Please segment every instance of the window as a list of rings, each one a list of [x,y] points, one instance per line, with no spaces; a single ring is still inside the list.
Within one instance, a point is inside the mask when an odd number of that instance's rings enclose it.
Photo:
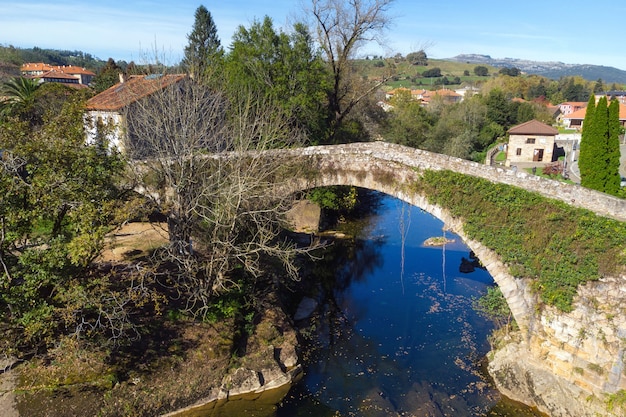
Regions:
[[[527,138],[526,140],[526,144],[535,144],[535,138]]]
[[[522,148],[517,148],[516,151],[516,155],[519,156],[522,154]]]

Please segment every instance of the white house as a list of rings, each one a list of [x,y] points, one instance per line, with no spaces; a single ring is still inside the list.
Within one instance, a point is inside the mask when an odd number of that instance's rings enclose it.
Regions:
[[[169,75],[153,74],[132,76],[127,79],[120,75],[120,82],[88,100],[86,104],[85,125],[88,143],[93,143],[98,136],[98,125],[107,127],[107,138],[110,146],[116,148],[122,152],[126,151],[129,134],[125,118],[125,114],[132,118],[132,105],[138,101],[142,100],[174,83],[178,82],[186,78],[186,74],[175,74]]]

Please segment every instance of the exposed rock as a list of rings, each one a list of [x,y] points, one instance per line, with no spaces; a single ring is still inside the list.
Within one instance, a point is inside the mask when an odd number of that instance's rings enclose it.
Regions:
[[[291,345],[281,348],[277,349],[278,351],[278,357],[280,362],[286,369],[290,369],[294,367],[298,364],[299,359],[297,354],[296,347]]]
[[[293,319],[297,321],[306,319],[310,317],[316,309],[318,305],[317,301],[313,299],[308,297],[304,297],[299,304]]]
[[[551,307],[544,306],[536,311],[528,331],[518,333],[519,340],[500,348],[490,361],[489,370],[495,381],[498,389],[505,395],[513,399],[536,407],[541,411],[555,417],[625,416],[626,412],[623,404],[609,406],[608,400],[611,395],[626,391],[626,366],[625,362],[626,342],[626,311],[623,307],[626,303],[626,277],[606,278],[580,286],[571,312],[565,313]]]
[[[238,395],[250,392],[254,392],[260,389],[262,385],[258,372],[249,369],[239,368],[233,374],[227,375],[222,383],[222,391],[228,392],[228,396]]]
[[[6,370],[0,374],[0,412],[3,417],[20,417],[16,407],[16,401],[14,392],[16,385],[16,378],[15,371],[6,366],[6,365],[2,368]]]
[[[431,237],[425,240],[423,244],[425,246],[443,246],[447,244],[453,243],[456,241],[453,239],[449,239],[443,236],[439,236],[435,237]]]
[[[309,200],[301,200],[296,202],[290,210],[286,214],[286,219],[288,224],[293,231],[299,233],[316,233],[319,229],[321,214],[321,209],[319,205]]]
[[[277,366],[270,368],[263,369],[261,372],[261,377],[263,384],[261,388],[256,390],[255,392],[259,392],[279,387],[291,383],[293,378],[290,373],[283,372],[281,368],[277,364]]]
[[[489,370],[499,391],[507,397],[537,408],[553,417],[589,417],[605,415],[609,415],[604,404],[591,400],[589,394],[575,385],[551,372],[528,351],[515,344],[510,344],[498,351],[489,365]]]

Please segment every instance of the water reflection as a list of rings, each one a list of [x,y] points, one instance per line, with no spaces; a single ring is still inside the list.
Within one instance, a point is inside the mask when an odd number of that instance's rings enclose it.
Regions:
[[[376,212],[360,225],[362,229],[353,247],[338,247],[312,270],[311,294],[322,303],[312,325],[303,331],[310,336],[305,357],[305,376],[280,405],[275,416],[375,416],[404,415],[409,416],[536,415],[517,406],[513,411],[491,414],[500,397],[480,371],[481,361],[489,348],[485,339],[493,326],[471,308],[473,299],[485,293],[488,286],[493,285],[491,276],[480,267],[469,274],[462,273],[459,266],[470,257],[468,248],[454,235],[455,242],[441,247],[424,247],[422,243],[428,238],[442,235],[442,222],[416,208],[408,208],[395,199],[383,197]]]

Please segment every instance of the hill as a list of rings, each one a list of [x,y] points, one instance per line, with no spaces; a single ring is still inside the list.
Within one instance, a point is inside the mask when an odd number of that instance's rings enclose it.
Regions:
[[[585,79],[591,81],[601,79],[606,83],[611,83],[626,84],[626,71],[611,67],[599,65],[583,64],[569,64],[554,61],[550,62],[535,61],[513,58],[505,58],[497,59],[493,58],[488,55],[474,54],[462,54],[444,60],[469,64],[486,65],[498,68],[509,67],[515,67],[526,73],[540,75],[552,79],[558,79],[564,76],[580,76]]]

